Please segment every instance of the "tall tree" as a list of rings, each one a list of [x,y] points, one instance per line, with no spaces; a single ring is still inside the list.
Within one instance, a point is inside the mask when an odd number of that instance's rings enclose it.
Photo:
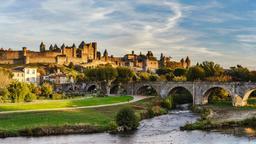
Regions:
[[[213,63],[215,62],[204,61],[202,64],[199,65],[204,69],[205,73],[205,75],[206,77],[219,76],[223,74],[224,73],[224,69],[218,64]]]

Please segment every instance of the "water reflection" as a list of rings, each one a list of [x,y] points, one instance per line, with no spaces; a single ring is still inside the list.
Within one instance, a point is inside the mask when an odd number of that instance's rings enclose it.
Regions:
[[[188,122],[194,122],[198,117],[188,111],[172,111],[170,114],[162,116],[147,120],[142,121],[138,131],[132,134],[113,135],[105,133],[98,134],[82,135],[55,136],[48,137],[30,138],[9,138],[0,140],[1,144],[56,144],[207,144],[241,144],[256,143],[256,139],[245,137],[238,137],[218,132],[189,131],[180,131],[178,128]],[[249,133],[254,131],[249,129],[244,129],[244,131]]]

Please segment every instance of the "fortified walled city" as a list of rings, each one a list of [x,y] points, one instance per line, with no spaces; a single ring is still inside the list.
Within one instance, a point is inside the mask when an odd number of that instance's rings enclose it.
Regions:
[[[138,71],[154,71],[160,67],[167,67],[174,68],[179,67],[184,68],[188,68],[191,64],[189,57],[183,58],[179,61],[174,61],[171,57],[165,56],[162,53],[159,60],[154,56],[153,52],[148,51],[146,55],[141,53],[136,55],[133,50],[132,53],[124,55],[123,57],[116,57],[109,54],[107,50],[104,51],[103,56],[97,49],[97,42],[85,43],[83,40],[78,47],[74,44],[71,46],[67,46],[64,44],[60,47],[56,45],[50,45],[49,49],[46,49],[46,45],[41,41],[40,47],[40,51],[30,51],[28,47],[23,47],[22,50],[3,49],[2,47],[0,50],[0,64],[41,64],[39,63],[46,64],[63,64],[67,65],[71,63],[84,66],[96,66],[102,64],[110,64],[113,66],[125,66],[130,67]]]

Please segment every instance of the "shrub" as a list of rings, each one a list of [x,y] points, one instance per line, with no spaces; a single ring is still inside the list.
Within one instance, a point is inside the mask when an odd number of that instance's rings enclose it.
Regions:
[[[155,74],[153,74],[149,76],[149,80],[152,81],[156,81],[160,78]]]
[[[116,118],[116,122],[119,127],[124,131],[128,131],[138,129],[136,128],[140,125],[139,124],[138,118],[137,118],[133,109],[129,107],[124,107],[126,108],[123,108],[117,113]]]
[[[175,76],[173,79],[173,81],[186,81],[188,79],[184,76]]]
[[[51,95],[51,99],[55,100],[59,100],[63,98],[62,95],[63,94],[55,93]]]
[[[32,102],[32,101],[37,99],[37,97],[33,92],[32,94],[31,92],[27,94],[24,99],[25,102]]]
[[[41,95],[46,97],[49,98],[52,93],[53,95],[53,90],[52,85],[51,85],[48,83],[43,83],[41,87]]]
[[[187,72],[187,69],[181,68],[176,68],[173,73],[174,73],[175,76],[185,76]]]
[[[161,106],[162,107],[166,109],[169,110],[173,108],[173,97],[169,97],[171,98],[167,98],[163,100],[162,99]]]
[[[156,116],[164,114],[168,113],[167,112],[167,111],[159,106],[154,106],[153,105],[152,110],[154,114],[154,116]]]

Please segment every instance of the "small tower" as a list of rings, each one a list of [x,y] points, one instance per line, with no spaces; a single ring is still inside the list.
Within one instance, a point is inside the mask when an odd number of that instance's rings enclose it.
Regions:
[[[44,52],[46,49],[46,45],[42,42],[41,41],[40,48],[40,52]]]
[[[61,47],[62,51],[65,47],[65,44],[63,43]]]
[[[59,49],[56,43],[53,48],[55,50]]]
[[[108,62],[108,53],[106,49],[105,50],[103,56],[106,62],[107,60]]]
[[[51,51],[54,49],[52,45],[52,43],[49,48],[50,52]]]
[[[75,42],[74,44],[73,42],[72,48],[76,48]]]
[[[84,41],[83,40],[79,46],[80,49],[81,47],[81,49],[85,47],[85,45],[86,45]]]
[[[187,68],[189,68],[191,65],[191,61],[188,56],[187,56],[186,60],[185,60]]]

